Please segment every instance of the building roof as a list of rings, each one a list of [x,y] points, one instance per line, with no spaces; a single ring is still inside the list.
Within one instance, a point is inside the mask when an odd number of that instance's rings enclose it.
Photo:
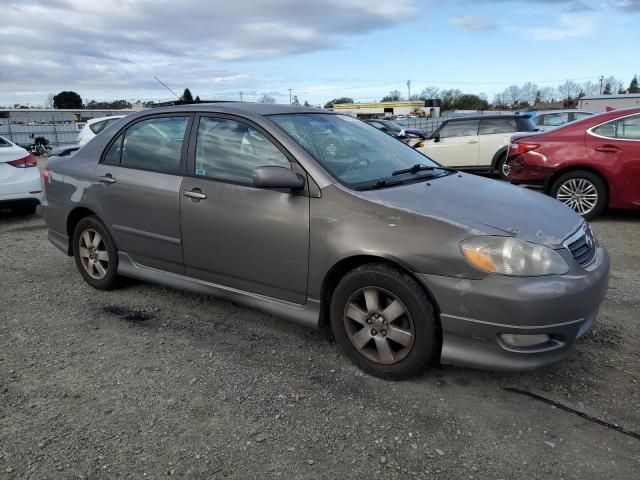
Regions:
[[[599,95],[587,96],[579,98],[578,100],[596,100],[619,99],[640,99],[640,94],[615,94],[613,95]]]

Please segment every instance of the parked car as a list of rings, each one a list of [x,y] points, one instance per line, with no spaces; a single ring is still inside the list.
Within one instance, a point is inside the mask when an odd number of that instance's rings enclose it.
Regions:
[[[537,128],[543,131],[558,127],[567,123],[589,117],[594,115],[594,113],[586,111],[573,109],[560,109],[558,110],[529,111],[525,113],[530,116]]]
[[[466,170],[474,171],[497,172],[503,179],[507,179],[508,171],[505,165],[508,146],[512,135],[517,132],[535,132],[537,128],[530,119],[529,115],[508,114],[499,115],[469,116],[449,119],[442,123],[438,129],[423,142],[418,143],[415,147],[418,151],[445,166]]]
[[[39,171],[37,167],[37,158],[26,150],[16,145],[4,137],[0,137],[0,207],[14,209],[27,214],[33,214],[42,199],[43,186]]]
[[[51,243],[73,257],[83,279],[96,289],[112,289],[121,275],[229,299],[316,328],[330,328],[340,347],[355,364],[370,374],[396,379],[417,375],[436,362],[505,370],[527,370],[555,363],[569,355],[577,338],[591,327],[607,288],[609,258],[581,216],[539,193],[442,167],[409,147],[351,117],[302,107],[243,103],[219,103],[165,107],[133,114],[104,132],[70,158],[57,158],[48,163],[44,215]]]
[[[94,137],[109,126],[125,116],[126,115],[114,115],[111,116],[96,118],[88,120],[85,126],[83,127],[78,136],[78,144],[81,146],[85,144]]]
[[[534,136],[514,136],[509,152],[510,181],[515,184],[537,187],[566,205],[587,219],[591,219],[601,213],[606,207],[632,209],[640,208],[640,108],[613,111],[592,116]]]
[[[380,130],[385,133],[398,139],[411,146],[415,145],[418,142],[427,138],[426,130],[414,128],[406,128],[400,124],[389,120],[377,119],[372,119],[364,121],[366,123]]]

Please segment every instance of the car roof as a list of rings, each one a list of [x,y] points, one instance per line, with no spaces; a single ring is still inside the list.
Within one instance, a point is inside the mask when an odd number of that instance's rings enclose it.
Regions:
[[[333,112],[310,107],[305,107],[290,105],[253,103],[247,102],[217,102],[213,103],[203,103],[180,105],[156,108],[144,111],[147,112],[167,113],[185,111],[203,111],[236,113],[242,111],[263,116],[268,115],[272,115],[298,113],[320,113],[333,114]]]
[[[592,115],[596,113],[585,110],[579,109],[551,109],[549,110],[538,110],[522,112],[522,115],[526,114],[535,117],[548,114],[569,113],[584,113]]]
[[[468,120],[499,119],[504,119],[521,118],[528,119],[532,117],[528,114],[517,114],[504,114],[482,115],[476,115],[466,116],[451,118],[446,120],[447,122],[462,121]]]
[[[112,115],[110,116],[100,117],[89,119],[86,124],[91,124],[110,119],[124,118],[127,115]]]

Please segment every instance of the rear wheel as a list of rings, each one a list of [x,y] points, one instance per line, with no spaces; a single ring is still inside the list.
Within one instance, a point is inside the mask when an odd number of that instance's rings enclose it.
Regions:
[[[507,158],[506,153],[500,157],[496,163],[496,169],[501,179],[505,181],[509,181],[510,166],[507,162]]]
[[[588,220],[600,214],[605,210],[607,203],[607,188],[605,182],[597,175],[588,171],[570,171],[559,177],[553,184],[550,193],[553,197],[560,201]]]
[[[86,282],[94,288],[102,290],[108,290],[116,287],[119,279],[117,273],[118,259],[117,252],[113,239],[100,220],[93,215],[80,220],[74,229],[73,242],[73,248],[74,256],[78,270]]]
[[[351,361],[366,372],[379,377],[391,379],[404,379],[420,374],[435,362],[439,344],[437,322],[430,299],[413,278],[396,268],[382,264],[367,264],[350,271],[339,283],[334,292],[331,304],[331,319],[332,329],[337,342]]]

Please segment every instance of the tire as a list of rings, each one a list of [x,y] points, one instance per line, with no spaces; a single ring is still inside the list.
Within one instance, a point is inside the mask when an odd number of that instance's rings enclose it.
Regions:
[[[332,330],[337,343],[348,358],[363,371],[378,377],[395,380],[405,379],[421,374],[436,362],[439,351],[439,324],[435,316],[433,306],[427,294],[415,280],[401,270],[384,264],[373,263],[361,266],[346,274],[338,284],[332,295],[330,313]],[[412,334],[411,339],[407,332]]]
[[[496,170],[501,180],[505,181],[509,181],[509,167],[507,163],[506,164],[507,159],[507,155],[503,153],[499,158],[496,163]]]
[[[606,209],[608,201],[608,190],[605,181],[598,175],[588,171],[576,170],[564,174],[554,181],[550,190],[550,195],[563,203],[588,220],[589,220],[601,214]],[[573,197],[572,192],[582,195],[582,197]]]
[[[117,249],[111,236],[102,222],[95,216],[89,216],[80,220],[74,229],[73,238],[73,252],[76,265],[83,279],[94,288],[101,290],[110,290],[118,286],[120,279],[117,273],[118,261]],[[95,233],[100,237],[96,242]],[[88,266],[92,261],[92,267]]]

